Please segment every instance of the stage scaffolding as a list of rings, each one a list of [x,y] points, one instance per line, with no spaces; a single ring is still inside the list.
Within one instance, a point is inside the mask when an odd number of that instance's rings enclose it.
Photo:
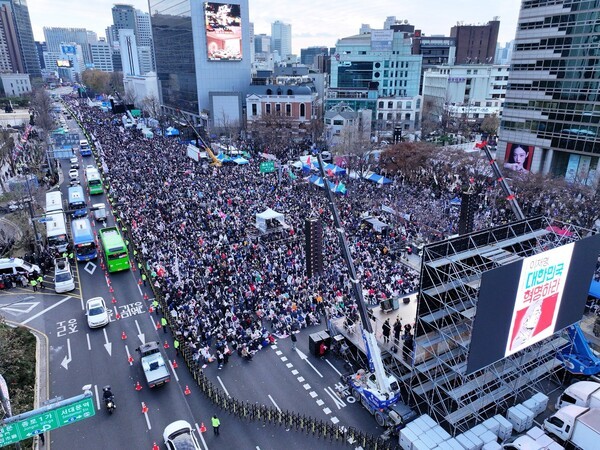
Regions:
[[[561,363],[555,357],[558,349],[566,344],[568,340],[559,333],[474,373],[466,375],[466,366],[473,325],[476,314],[480,280],[484,272],[583,238],[589,231],[542,217],[535,217],[426,246],[423,250],[420,285],[415,332],[415,349],[412,359],[407,362],[384,352],[387,368],[398,376],[404,385],[406,400],[420,412],[429,414],[452,431],[460,432],[497,413],[503,414],[508,407],[539,390],[542,384],[554,375]]]

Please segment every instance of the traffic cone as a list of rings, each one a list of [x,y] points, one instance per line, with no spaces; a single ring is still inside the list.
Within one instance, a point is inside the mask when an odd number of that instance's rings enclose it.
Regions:
[[[158,446],[155,441],[153,444],[153,446],[152,450],[160,450],[159,446]]]
[[[152,306],[150,306],[149,309],[149,313],[153,313],[153,311],[154,311]]]
[[[122,316],[118,313],[117,312],[115,316],[118,321],[121,317]]]
[[[206,427],[203,422],[201,422],[200,431],[201,433],[205,433],[207,431]]]
[[[144,414],[148,412],[148,408],[144,402],[142,402],[142,413]]]
[[[132,364],[134,360],[132,356],[131,355],[128,357],[128,361],[131,365]],[[138,383],[139,385],[139,382]],[[141,390],[141,387],[140,388]]]
[[[160,321],[157,321],[156,324],[156,329],[160,329],[161,327]]]
[[[173,360],[172,367],[175,369],[179,368],[178,367],[177,361],[175,360]]]
[[[116,304],[117,302],[116,298],[113,296],[111,301],[112,301],[113,304]]]
[[[142,285],[142,281],[140,278],[138,281],[138,285],[142,286],[140,285]]]
[[[144,297],[143,295],[144,300],[149,300],[149,298],[147,294],[148,293],[144,293]]]
[[[138,391],[142,390],[142,386],[140,385],[139,381],[137,381],[135,386],[135,390]],[[133,359],[130,355],[130,362],[134,361],[133,360]]]
[[[123,340],[127,339],[127,337],[125,331],[123,331],[122,334],[121,339]]]
[[[164,346],[165,349],[168,349],[169,347],[169,345],[167,341],[165,341]]]
[[[109,293],[112,293],[110,294],[114,293],[114,288],[113,290],[112,284],[109,288]]]
[[[184,391],[184,393],[186,396],[191,394],[191,390],[190,390],[188,385],[186,385],[186,387]]]

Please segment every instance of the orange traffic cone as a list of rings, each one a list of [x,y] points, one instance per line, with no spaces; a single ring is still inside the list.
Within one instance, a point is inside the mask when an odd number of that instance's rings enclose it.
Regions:
[[[157,321],[156,324],[156,329],[160,329],[161,327],[160,321]]]
[[[149,313],[153,313],[153,311],[154,311],[152,306],[150,306],[149,309]]]
[[[142,279],[138,280],[138,285],[140,285],[141,286],[142,284],[142,280],[140,280]]]
[[[113,290],[112,284],[109,288],[109,292],[112,293],[114,293],[114,288]]]
[[[122,316],[118,313],[117,312],[115,316],[118,321],[121,317]]]
[[[158,446],[155,441],[153,444],[153,446],[152,450],[160,450],[159,446]]]
[[[140,381],[137,381],[135,386],[135,390],[138,391],[139,391],[143,388],[142,387],[139,382]],[[134,361],[133,360],[132,356],[131,358],[130,356],[130,362]]]
[[[164,346],[165,349],[168,349],[169,347],[169,345],[167,341],[165,341]]]
[[[149,298],[147,294],[145,292],[143,298],[145,299],[143,300],[148,300]]]
[[[186,387],[184,391],[185,396],[186,395],[190,395],[191,394],[191,390],[190,390],[188,385],[186,385]]]
[[[130,365],[132,364],[134,360],[132,356],[130,355],[129,354],[128,361],[130,364]],[[139,382],[138,383],[139,385]]]
[[[206,432],[206,428],[203,422],[201,422],[200,431],[201,433],[205,433]]]
[[[113,296],[111,302],[114,304],[118,303],[117,302],[116,298]]]
[[[178,368],[178,365],[176,360],[173,360],[172,366],[174,369]]]
[[[142,413],[144,414],[148,412],[148,408],[144,402],[142,402]]]
[[[121,338],[123,340],[127,339],[127,338],[126,334],[123,330]]]

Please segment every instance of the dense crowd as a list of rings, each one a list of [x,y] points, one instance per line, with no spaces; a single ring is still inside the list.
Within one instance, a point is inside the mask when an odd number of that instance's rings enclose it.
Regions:
[[[77,106],[79,120],[100,145],[110,196],[118,203],[119,219],[131,229],[132,239],[153,274],[153,283],[163,294],[174,324],[174,332],[183,338],[199,362],[218,360],[222,365],[232,351],[250,360],[254,352],[295,331],[321,323],[324,319],[344,315],[356,318],[356,305],[350,294],[348,276],[340,251],[324,193],[320,188],[284,174],[279,184],[276,174],[259,174],[257,153],[249,165],[213,167],[206,162],[196,162],[185,155],[185,147],[176,140],[159,136],[147,140],[136,130],[125,130],[117,117],[86,106]],[[398,297],[417,290],[418,274],[403,262],[405,249],[412,243],[437,240],[456,232],[458,216],[450,201],[467,182],[481,194],[483,206],[475,219],[478,227],[494,225],[510,220],[509,211],[493,207],[493,192],[499,190],[483,163],[474,163],[470,168],[452,167],[441,161],[416,175],[405,176],[388,185],[380,186],[366,180],[344,179],[348,194],[338,197],[337,204],[349,241],[366,300],[373,304],[387,298]],[[305,271],[303,221],[314,214],[324,221],[324,274],[308,279]],[[284,213],[288,228],[260,240],[253,231],[254,216],[268,208]],[[363,213],[375,214],[394,226],[377,233],[363,219]],[[560,213],[562,206],[542,201],[530,201],[532,208]],[[392,208],[397,214],[381,212],[382,205]]]

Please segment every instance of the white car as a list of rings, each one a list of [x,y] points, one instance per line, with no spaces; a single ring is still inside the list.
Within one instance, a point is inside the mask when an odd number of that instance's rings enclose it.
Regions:
[[[91,328],[96,328],[105,326],[109,323],[109,319],[108,312],[104,299],[101,297],[95,297],[87,300],[86,305],[86,313],[88,325]]]
[[[79,173],[78,169],[73,169],[69,170],[69,175],[70,181],[78,181],[79,179]]]
[[[163,433],[163,439],[168,450],[201,450],[198,442],[193,433],[191,425],[186,420],[178,420],[166,426]]]
[[[54,284],[55,282],[55,292],[62,293],[71,291],[75,289],[75,284],[68,260],[65,258],[60,258],[56,260],[55,265]]]

